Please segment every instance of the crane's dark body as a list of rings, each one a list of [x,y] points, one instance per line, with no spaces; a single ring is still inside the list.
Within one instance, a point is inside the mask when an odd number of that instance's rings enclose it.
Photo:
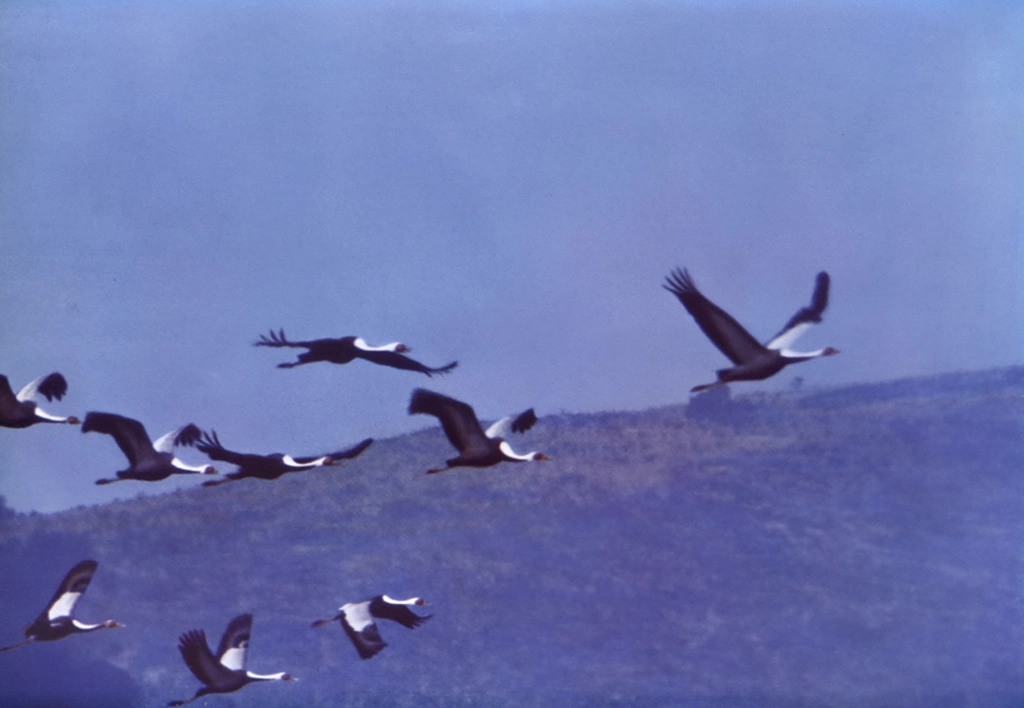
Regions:
[[[216,486],[230,480],[237,480],[248,478],[271,480],[277,479],[287,473],[305,471],[322,465],[333,465],[336,461],[356,458],[373,443],[373,438],[367,438],[351,448],[319,456],[292,458],[297,466],[287,464],[285,454],[275,453],[266,455],[234,452],[223,447],[215,431],[203,434],[202,440],[196,444],[196,448],[214,460],[227,462],[237,466],[237,470],[224,475],[224,479],[205,482],[203,486]],[[317,462],[325,457],[330,459],[323,463]]]
[[[62,639],[79,631],[70,617],[65,616],[50,620],[44,615],[38,618],[30,625],[25,628],[24,635],[34,641],[50,641]]]
[[[277,332],[270,331],[269,337],[263,334],[254,346],[306,348],[306,352],[300,353],[296,362],[288,362],[277,364],[278,368],[293,368],[297,366],[319,362],[327,362],[342,365],[347,364],[358,358],[377,364],[394,368],[422,373],[428,376],[446,374],[456,367],[459,362],[452,362],[444,366],[435,368],[429,367],[402,354],[409,349],[399,344],[397,350],[373,349],[362,348],[357,345],[358,336],[350,336],[301,341],[291,341],[287,339],[282,329]]]
[[[288,342],[282,334],[278,339],[279,344],[268,344],[262,341],[257,344],[263,346],[275,346],[306,347],[307,351],[298,354],[298,361],[291,363],[283,363],[278,365],[279,368],[290,368],[301,365],[319,362],[327,362],[342,365],[352,362],[358,355],[358,351],[355,345],[356,336],[348,336],[334,339],[328,338],[295,342]]]

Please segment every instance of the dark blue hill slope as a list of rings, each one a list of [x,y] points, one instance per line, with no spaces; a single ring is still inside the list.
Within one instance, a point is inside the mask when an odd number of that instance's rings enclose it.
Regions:
[[[253,671],[292,671],[299,683],[252,686],[233,697],[211,697],[202,705],[367,705],[1024,706],[1024,368],[736,399],[715,390],[684,405],[642,412],[547,415],[528,436],[529,446],[552,454],[554,462],[424,475],[451,452],[438,427],[383,442],[352,463],[266,483],[253,480],[49,515],[0,516],[0,643],[14,643],[71,562],[90,555],[102,564],[81,610],[89,618],[117,617],[128,628],[0,654],[0,704],[15,705],[43,690],[31,682],[60,664],[61,687],[81,680],[83,693],[95,690],[96,660],[110,673],[104,685],[131,705],[158,705],[190,694],[196,686],[174,648],[179,632],[197,626],[218,637],[230,617],[245,610],[256,616],[249,661]],[[381,628],[390,646],[374,660],[362,662],[337,625],[313,631],[308,624],[344,603],[379,593],[426,596],[436,617],[413,633],[395,625]],[[53,564],[22,566],[45,548],[53,551]]]

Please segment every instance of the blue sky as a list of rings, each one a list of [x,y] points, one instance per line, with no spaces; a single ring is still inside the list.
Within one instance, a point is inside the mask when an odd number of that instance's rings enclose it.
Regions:
[[[489,419],[533,405],[539,413],[643,408],[678,402],[727,362],[660,284],[673,267],[687,266],[704,292],[765,339],[809,298],[816,271],[832,273],[832,300],[824,322],[801,343],[841,349],[840,357],[812,362],[736,392],[784,389],[796,375],[816,387],[1021,363],[1024,346],[1024,139],[1024,5],[963,3],[521,3],[493,4],[20,2],[0,6],[0,227],[6,256],[0,262],[0,336],[5,344],[0,369],[16,386],[54,369],[68,376],[70,395],[48,409],[65,415],[101,409],[140,418],[154,437],[188,421],[218,430],[225,445],[242,450],[312,454],[429,425],[404,413],[410,391],[422,384],[464,399]],[[0,431],[0,491],[17,510],[52,510],[196,483],[92,485],[125,464],[112,440],[66,427]],[[428,365],[461,361],[452,376],[434,380],[359,363],[277,370],[288,354],[250,347],[260,333],[280,326],[297,339],[358,334],[372,343],[403,341]]]

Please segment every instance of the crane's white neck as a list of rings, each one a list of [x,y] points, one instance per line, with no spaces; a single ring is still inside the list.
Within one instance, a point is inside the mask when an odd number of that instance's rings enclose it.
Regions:
[[[190,465],[181,461],[175,457],[176,458],[172,458],[171,465],[184,473],[205,474],[211,468],[207,465]]]
[[[104,623],[92,624],[86,624],[81,622],[76,619],[72,619],[72,623],[78,630],[83,632],[96,630],[105,627]]]
[[[499,448],[503,455],[510,460],[519,461],[531,461],[536,453],[534,452],[523,454],[516,453],[504,439],[499,445]]]
[[[779,352],[781,356],[787,359],[798,360],[806,360],[816,358],[824,355],[826,350],[822,349],[807,352],[803,352],[787,349],[783,349]]]
[[[281,462],[289,467],[299,469],[308,469],[319,466],[322,466],[328,458],[324,457],[318,459],[307,463],[299,463],[289,455],[286,454],[282,456]]]
[[[421,598],[416,597],[404,600],[392,598],[385,594],[386,595],[382,595],[382,599],[389,604],[414,606],[420,604],[421,604]]]
[[[246,671],[246,676],[253,680],[267,681],[278,680],[284,680],[284,677],[288,674],[285,672],[280,672],[272,674],[257,674],[250,671]]]
[[[361,338],[355,338],[354,345],[358,348],[365,351],[385,351],[396,352],[400,346],[402,346],[400,342],[395,342],[380,346],[371,346],[366,341]]]
[[[50,414],[45,411],[38,406],[35,406],[34,413],[37,417],[49,422],[64,423],[68,421],[68,417],[63,417]]]

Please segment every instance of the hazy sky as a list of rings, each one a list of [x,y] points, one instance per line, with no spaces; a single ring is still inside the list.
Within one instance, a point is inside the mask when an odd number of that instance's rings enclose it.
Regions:
[[[678,402],[727,363],[661,283],[672,267],[687,266],[704,292],[764,339],[809,299],[816,271],[832,273],[832,300],[824,323],[800,342],[808,348],[833,345],[842,355],[793,367],[769,382],[735,386],[736,392],[778,389],[799,376],[815,387],[1014,364],[1024,360],[1024,3],[350,2],[13,2],[0,4],[0,341],[0,369],[16,387],[54,369],[67,375],[70,395],[46,408],[64,415],[102,409],[140,418],[154,437],[188,421],[217,430],[225,446],[245,451],[313,454],[434,424],[404,413],[411,389],[425,385],[469,401],[484,418],[535,406],[539,414],[655,406]],[[112,439],[61,425],[0,431],[0,491],[17,510],[52,510],[196,484],[196,480],[94,486],[93,481],[127,465]],[[375,344],[402,340],[427,365],[461,361],[453,375],[436,380],[366,364],[275,369],[294,354],[249,346],[272,326],[300,339],[358,334]]]

